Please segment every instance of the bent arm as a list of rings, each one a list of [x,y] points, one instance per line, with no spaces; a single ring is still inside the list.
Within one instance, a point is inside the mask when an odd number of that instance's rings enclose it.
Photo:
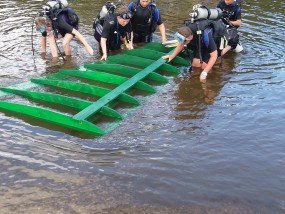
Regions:
[[[87,42],[85,38],[81,35],[81,34],[80,32],[73,28],[72,33],[73,34],[78,38],[81,43],[82,41],[82,43],[85,47],[85,48],[90,55],[94,55],[94,52],[92,48]]]
[[[163,59],[167,59],[168,57],[168,62],[169,62],[175,58],[183,49],[184,48],[184,44],[180,44],[179,42],[178,46],[177,46],[172,54],[173,55],[167,55],[162,57]]]
[[[232,25],[237,26],[235,27],[239,27],[241,24],[241,19],[237,19],[236,21],[230,21]]]

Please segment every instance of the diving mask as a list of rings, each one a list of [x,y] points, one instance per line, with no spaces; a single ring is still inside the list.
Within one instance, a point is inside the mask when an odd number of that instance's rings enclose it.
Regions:
[[[43,25],[41,26],[36,30],[38,31],[42,32],[40,33],[46,32],[46,27],[47,26]]]
[[[127,12],[120,14],[120,17],[124,19],[131,19],[132,17],[132,13],[130,12]]]
[[[174,39],[176,39],[179,43],[183,44],[187,41],[190,41],[190,39],[185,37],[179,33],[177,31],[174,35]]]

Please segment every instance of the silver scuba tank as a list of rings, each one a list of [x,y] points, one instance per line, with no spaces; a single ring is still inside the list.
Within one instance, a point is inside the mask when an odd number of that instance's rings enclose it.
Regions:
[[[104,5],[101,10],[99,14],[100,19],[101,18],[103,18],[108,14],[108,10],[106,5]]]
[[[203,19],[214,20],[220,19],[222,16],[222,10],[220,8],[210,9],[207,8],[202,6],[202,7],[195,8],[189,15],[195,20]]]
[[[64,8],[68,6],[68,4],[67,0],[49,0],[46,5],[50,7],[52,9],[60,9]]]

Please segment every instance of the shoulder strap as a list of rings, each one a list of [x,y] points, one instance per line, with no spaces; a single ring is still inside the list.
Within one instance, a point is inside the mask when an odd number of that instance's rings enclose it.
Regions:
[[[139,0],[135,0],[131,3],[133,3],[132,8],[132,12],[135,12],[139,4]]]
[[[202,56],[201,45],[202,47],[202,34],[201,36],[202,32],[201,31],[199,22],[197,20],[196,24],[197,30],[196,32],[197,36],[197,42],[196,40],[198,48],[199,60],[201,64],[203,63]]]

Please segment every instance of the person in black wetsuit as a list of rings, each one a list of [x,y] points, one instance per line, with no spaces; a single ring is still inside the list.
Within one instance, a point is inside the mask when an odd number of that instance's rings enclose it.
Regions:
[[[133,14],[133,16],[131,20],[132,25],[134,34],[134,43],[143,42],[151,42],[152,40],[152,36],[153,32],[155,32],[157,26],[158,26],[162,39],[162,43],[166,42],[166,36],[164,23],[162,21],[159,11],[157,7],[153,2],[153,0],[136,0],[138,1],[131,2],[128,7],[129,9]]]
[[[104,22],[98,21],[95,25],[95,31],[94,35],[95,39],[99,42],[101,50],[103,55],[100,60],[107,60],[107,51],[112,50],[120,49],[122,44],[124,44],[127,39],[128,45],[128,49],[133,49],[133,36],[132,27],[130,23],[130,19],[132,15],[129,11],[127,5],[119,5],[113,14],[107,14],[103,21]]]
[[[58,52],[56,44],[56,40],[62,38],[62,45],[66,56],[72,55],[71,54],[70,42],[75,36],[81,41],[90,55],[94,54],[92,47],[88,44],[84,37],[79,33],[78,28],[78,23],[79,19],[75,13],[71,8],[62,6],[60,1],[49,1],[44,8],[44,10],[39,13],[35,20],[36,24],[36,29],[42,33],[41,43],[42,45],[42,52],[46,54],[46,41],[48,37],[48,39],[50,46],[52,57],[58,57]],[[55,20],[56,21],[50,21]]]
[[[225,24],[228,25],[228,30],[230,38],[228,46],[224,49],[222,55],[223,55],[228,51],[231,49],[235,49],[239,42],[239,37],[237,31],[241,24],[241,10],[240,6],[237,2],[236,0],[220,0],[217,6],[217,8],[219,8],[222,10],[223,14],[223,15],[222,19]]]
[[[202,38],[203,38],[201,42],[201,52],[199,51],[199,47],[197,46],[198,40],[197,35],[195,31],[191,25],[188,26],[184,26],[178,29],[178,32],[175,33],[174,38],[178,40],[179,43],[175,49],[172,55],[167,55],[162,57],[165,59],[168,59],[169,62],[175,58],[184,48],[184,46],[188,45],[190,50],[191,48],[194,52],[193,54],[192,67],[199,67],[203,69],[200,76],[200,81],[204,81],[207,77],[208,72],[211,70],[217,59],[218,55],[217,46],[211,32],[206,32],[212,29],[208,29],[210,28],[205,29]],[[200,62],[200,53],[201,55],[202,62]],[[194,22],[193,27],[195,24]]]

